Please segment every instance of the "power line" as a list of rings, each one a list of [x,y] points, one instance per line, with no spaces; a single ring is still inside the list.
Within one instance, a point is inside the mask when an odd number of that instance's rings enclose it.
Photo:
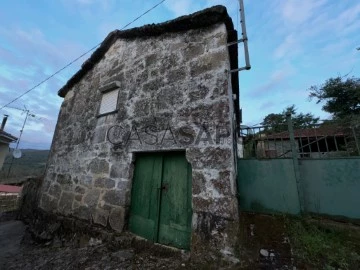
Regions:
[[[102,42],[101,42],[82,54],[60,69],[42,81],[26,91],[5,105],[3,105],[0,109],[1,110],[11,104],[25,95],[38,87],[65,69],[70,66],[84,56],[94,50],[99,46],[100,46]],[[163,0],[158,3],[137,17],[132,21],[127,24],[119,30],[123,30],[130,25],[151,11],[167,0]]]

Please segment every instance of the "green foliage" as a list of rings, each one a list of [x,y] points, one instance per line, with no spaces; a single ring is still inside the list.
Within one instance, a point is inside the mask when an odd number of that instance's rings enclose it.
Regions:
[[[331,78],[325,81],[325,83],[319,86],[311,86],[309,89],[310,92],[309,97],[310,99],[317,98],[317,103],[324,102],[322,109],[327,112],[331,113],[335,119],[338,118],[342,119],[351,116],[355,115],[360,115],[360,78],[355,78],[353,77],[345,79],[342,77],[338,77],[334,78]]]
[[[311,223],[305,220],[299,219],[287,219],[286,224],[289,231],[291,240],[294,249],[295,257],[304,263],[312,265],[320,269],[352,269],[356,265],[360,265],[360,247],[359,243],[360,237],[360,232],[347,229],[339,228],[332,226],[328,226],[324,223],[319,222]]]
[[[43,150],[23,149],[22,152],[22,157],[18,159],[15,159],[14,158],[9,177],[8,176],[8,172],[10,164],[12,161],[12,151],[7,154],[4,164],[0,172],[0,182],[9,179],[18,179],[30,176],[39,176],[43,174],[45,170],[47,159],[49,154],[49,150]]]
[[[304,113],[297,113],[296,110],[295,105],[293,105],[286,108],[280,113],[275,114],[275,113],[268,114],[264,119],[262,123],[262,125],[267,126],[274,132],[279,132],[287,130],[287,120],[286,115],[291,113],[292,117],[292,121],[295,129],[296,128],[303,128],[310,127],[315,124],[319,123],[319,118],[310,113],[302,114]]]

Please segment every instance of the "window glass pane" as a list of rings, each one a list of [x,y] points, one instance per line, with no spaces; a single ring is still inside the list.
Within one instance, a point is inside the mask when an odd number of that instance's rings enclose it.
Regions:
[[[100,108],[99,114],[103,114],[106,113],[111,112],[117,109],[117,105],[118,91],[120,90],[115,90],[103,94]]]

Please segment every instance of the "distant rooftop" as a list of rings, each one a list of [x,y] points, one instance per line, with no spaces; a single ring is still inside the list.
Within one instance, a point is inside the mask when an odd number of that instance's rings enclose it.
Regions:
[[[1,185],[0,183],[0,193],[20,193],[22,189],[22,187],[9,185]]]
[[[18,138],[2,130],[0,130],[0,143],[7,143],[7,144],[12,142],[17,141]]]
[[[345,136],[345,130],[342,128],[335,127],[331,126],[325,126],[323,127],[313,128],[299,129],[295,129],[294,132],[294,137],[297,138],[301,138],[320,137],[332,136],[335,137],[341,137]],[[266,139],[289,139],[290,137],[289,132],[287,131],[286,131],[278,133],[272,134],[266,136]]]

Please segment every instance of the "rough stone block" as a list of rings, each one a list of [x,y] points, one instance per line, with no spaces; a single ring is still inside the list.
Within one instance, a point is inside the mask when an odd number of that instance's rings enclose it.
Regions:
[[[50,196],[47,194],[43,194],[41,198],[41,202],[40,205],[43,210],[50,212],[56,212],[58,207],[58,199],[54,198],[55,197]]]
[[[129,176],[130,165],[114,163],[111,167],[110,173],[110,177],[116,179],[125,178],[126,180]]]
[[[98,127],[100,128],[96,128],[93,135],[93,141],[92,141],[94,144],[99,143],[101,143],[105,141],[106,132],[107,132],[106,128],[102,127]]]
[[[99,198],[100,194],[100,190],[96,189],[89,189],[85,195],[84,196],[84,202],[87,206],[92,207],[96,206],[98,203]]]
[[[79,207],[75,209],[74,208],[73,215],[81,219],[88,220],[92,219],[91,218],[91,211],[89,207],[85,206],[83,206],[83,205]]]
[[[75,192],[80,194],[84,194],[86,191],[86,189],[85,188],[80,186],[76,186],[75,188]]]
[[[212,184],[219,194],[221,194],[225,196],[229,196],[233,195],[232,193],[230,177],[231,177],[231,172],[228,170],[224,171],[220,171],[218,177],[215,179],[213,179],[211,180]]]
[[[204,191],[205,191],[205,188],[206,180],[202,172],[196,171],[193,170],[192,175],[192,194],[195,195],[199,194]]]
[[[72,187],[71,175],[67,174],[58,174],[57,177],[57,181],[61,186],[64,190],[70,190]]]
[[[214,123],[227,123],[229,120],[229,106],[227,101],[224,100],[210,104],[200,104],[194,108],[187,107],[180,111],[179,115],[182,119],[187,120],[191,120],[195,123],[211,122]]]
[[[190,90],[189,88],[188,97],[190,102],[196,102],[194,101],[204,100],[206,96],[210,91],[208,87],[202,84],[198,84],[200,85],[193,86]]]
[[[107,204],[118,206],[124,206],[126,201],[126,192],[123,190],[109,190],[104,194],[103,199]]]
[[[91,187],[93,182],[93,177],[89,175],[82,175],[80,179],[80,184],[87,187]]]
[[[140,85],[144,83],[148,80],[148,70],[145,70],[139,74],[136,78],[136,80],[135,80],[137,85]]]
[[[124,228],[125,218],[125,209],[121,207],[117,207],[117,208],[112,209],[109,218],[109,223],[112,229],[116,230],[114,231],[122,232],[123,228]]]
[[[76,201],[81,202],[83,197],[83,195],[81,194],[75,194],[75,197],[74,197]]]
[[[134,106],[134,113],[138,116],[147,116],[150,112],[150,105],[151,101],[146,99],[141,99],[137,101],[136,102]]]
[[[124,181],[120,180],[117,185],[117,189],[125,191],[129,190],[130,185],[130,181]]]
[[[189,149],[186,154],[187,158],[192,165],[193,169],[232,169],[232,150],[229,148],[208,147],[204,149],[193,148]]]
[[[183,92],[175,85],[171,85],[169,86],[163,87],[159,94],[156,101],[156,108],[159,110],[163,110],[168,109],[170,110],[180,105],[184,104],[184,99]],[[168,117],[167,121],[168,123],[170,119]]]
[[[96,210],[95,208],[94,223],[104,226],[105,227],[106,227],[109,215],[109,211],[108,211],[101,209],[97,208]]]
[[[148,83],[143,84],[143,86],[142,90],[145,92],[154,92],[160,88],[165,85],[162,78],[160,77],[159,77],[152,80],[147,82]]]
[[[70,192],[63,192],[60,199],[59,204],[59,211],[66,214],[70,213],[72,210],[72,206],[74,198],[74,194]]]
[[[105,160],[103,160],[95,158],[90,163],[88,167],[88,170],[92,173],[97,174],[101,174],[101,173],[105,174],[109,173],[109,163]]]
[[[95,178],[94,186],[96,187],[110,189],[114,187],[115,187],[115,181],[111,179],[107,178],[97,178],[96,180]]]
[[[225,76],[224,78],[218,78],[216,82],[216,86],[214,87],[212,96],[209,98],[213,99],[217,98],[221,96],[226,96],[228,93],[228,81]]]
[[[191,61],[190,71],[191,77],[196,77],[206,72],[213,71],[218,69],[222,69],[225,71],[226,68],[229,68],[229,64],[228,66],[225,61],[227,61],[229,58],[226,51],[225,50],[223,51],[215,52],[211,54],[207,54],[202,57],[198,58],[192,62]]]
[[[184,58],[186,61],[190,61],[194,59],[195,59],[203,54],[205,49],[205,44],[203,43],[199,43],[197,44],[191,44],[185,49],[183,54]]]
[[[79,130],[74,134],[73,141],[74,145],[76,145],[84,142],[86,137],[86,132],[83,130]]]
[[[50,190],[49,188],[48,194],[59,199],[62,191],[61,188],[61,186],[55,183],[56,184],[51,185]]]
[[[236,198],[231,196],[215,198],[205,198],[197,196],[193,197],[192,201],[193,205],[193,211],[196,212],[205,212],[210,213],[216,216],[237,220],[238,219],[237,204],[237,200]]]
[[[48,191],[50,187],[52,182],[55,181],[56,178],[49,178],[46,177],[43,183],[42,188],[42,192],[48,192]],[[56,176],[55,177],[57,176],[55,175],[57,174],[51,174]]]
[[[185,67],[181,67],[181,68],[174,70],[170,70],[167,76],[167,80],[171,83],[185,80],[186,76],[186,71]]]
[[[152,65],[155,65],[157,61],[157,55],[155,54],[151,54],[145,57],[145,67],[147,67],[147,68]]]

